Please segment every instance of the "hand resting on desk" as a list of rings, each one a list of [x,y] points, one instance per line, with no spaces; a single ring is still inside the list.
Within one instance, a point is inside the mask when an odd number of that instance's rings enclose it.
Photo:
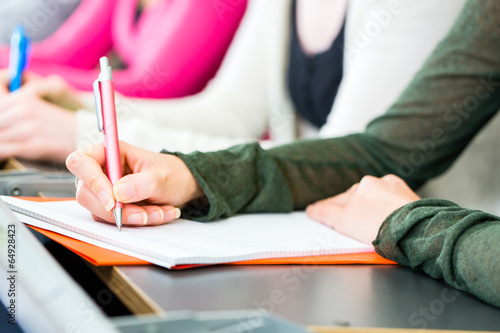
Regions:
[[[386,218],[395,210],[409,203],[421,199],[408,186],[402,179],[394,175],[388,175],[381,178],[369,176],[363,177],[359,184],[353,185],[350,189],[345,192],[330,198],[322,200],[308,206],[306,212],[309,217],[317,221],[332,227],[338,231],[367,244],[371,244],[375,240],[380,227]]]
[[[94,220],[114,223],[112,209],[116,200],[124,203],[123,214],[123,224],[128,225],[154,225],[168,222],[180,216],[179,207],[205,194],[187,167],[181,159],[172,155],[150,152],[120,141],[120,150],[123,176],[113,187],[105,173],[105,153],[103,143],[73,153],[68,157],[66,164],[69,170],[79,179],[76,197],[78,202],[92,213]]]

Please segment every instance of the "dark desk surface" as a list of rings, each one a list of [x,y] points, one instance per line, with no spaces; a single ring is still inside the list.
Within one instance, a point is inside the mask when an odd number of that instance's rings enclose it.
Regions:
[[[215,311],[253,309],[257,315],[260,307],[303,325],[334,326],[345,324],[356,327],[426,328],[434,329],[500,331],[500,310],[483,302],[472,296],[454,289],[423,274],[396,265],[339,265],[301,266],[283,265],[279,266],[213,266],[180,271],[171,271],[155,266],[127,266],[117,268],[118,273],[140,291],[132,294],[128,288],[123,289],[123,283],[111,280],[110,284],[123,290],[124,294],[145,295],[155,303],[148,307],[158,311],[192,310],[197,311]],[[56,167],[52,165],[47,168],[52,170]]]
[[[341,265],[335,266],[214,266],[181,271],[171,271],[153,266],[118,267],[120,271],[132,282],[152,298],[163,311],[185,310],[204,311],[211,310],[252,309],[265,308],[278,315],[304,325],[338,325],[344,323],[357,327],[423,328],[459,330],[500,330],[500,310],[464,293],[447,286],[441,282],[399,266]]]

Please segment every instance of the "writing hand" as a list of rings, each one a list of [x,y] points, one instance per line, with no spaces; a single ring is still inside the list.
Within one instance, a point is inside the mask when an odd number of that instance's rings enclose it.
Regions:
[[[377,178],[370,176],[366,176],[357,184],[353,185],[350,189],[343,193],[333,197],[312,204],[307,207],[306,212],[309,217],[317,221],[332,227],[338,231],[346,235],[365,243],[370,244],[375,240],[379,229],[384,220],[395,210],[408,203],[420,199],[408,186],[403,180],[396,176],[392,175],[388,175],[381,178]]]
[[[165,223],[179,217],[180,213],[178,207],[204,195],[203,191],[187,167],[180,158],[171,155],[150,152],[120,141],[120,149],[123,177],[113,186],[105,174],[105,156],[104,147],[101,143],[73,153],[68,157],[66,164],[69,170],[79,179],[76,197],[78,202],[90,211],[95,220],[114,223],[112,211],[115,199],[123,203],[123,225],[153,225]]]
[[[66,158],[76,147],[76,113],[64,109],[35,96],[27,96],[21,89],[13,93],[3,96],[0,100],[0,160],[11,156],[37,160],[59,161],[63,162]]]
[[[22,78],[22,85],[18,92],[22,93],[25,99],[34,98],[38,97],[63,108],[71,110],[76,110],[82,107],[82,104],[78,98],[75,90],[69,86],[65,80],[61,77],[56,75],[50,75],[46,77],[43,77],[29,71],[24,71]],[[8,69],[0,70],[0,97],[4,96],[9,94],[9,78]]]

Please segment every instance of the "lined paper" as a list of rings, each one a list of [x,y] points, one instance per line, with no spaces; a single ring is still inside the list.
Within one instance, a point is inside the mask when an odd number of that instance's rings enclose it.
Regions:
[[[284,214],[252,214],[240,215],[219,221],[204,223],[180,219],[161,226],[131,227],[124,226],[120,233],[114,224],[103,223],[94,221],[89,212],[75,201],[33,202],[11,197],[1,197],[23,222],[44,229],[52,231],[101,247],[135,257],[168,268],[178,265],[224,263],[257,259],[295,257],[319,255],[349,253],[375,252],[373,247],[352,239],[308,218],[304,212],[296,212]]]

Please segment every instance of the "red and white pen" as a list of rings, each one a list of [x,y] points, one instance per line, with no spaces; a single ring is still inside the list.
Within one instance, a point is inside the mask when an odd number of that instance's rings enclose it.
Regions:
[[[98,127],[99,131],[104,133],[104,141],[107,171],[108,177],[113,185],[122,177],[117,125],[114,92],[112,77],[112,70],[107,57],[101,57],[100,62],[101,73],[93,85],[96,108]],[[122,213],[123,203],[116,201],[113,210],[115,221],[120,232],[122,224]]]

